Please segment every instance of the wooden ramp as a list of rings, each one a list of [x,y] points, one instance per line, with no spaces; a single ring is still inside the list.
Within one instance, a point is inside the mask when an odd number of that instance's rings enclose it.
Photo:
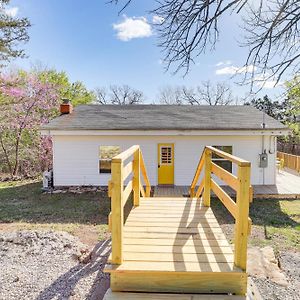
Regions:
[[[112,233],[112,253],[105,271],[111,274],[111,292],[187,293],[196,294],[233,294],[245,296],[247,288],[246,258],[247,252],[247,237],[250,229],[251,221],[248,216],[251,198],[250,175],[250,163],[221,151],[212,147],[205,147],[197,168],[189,193],[189,197],[150,197],[150,185],[142,155],[139,146],[134,146],[112,159],[112,179],[109,184],[109,192],[112,202],[112,209],[108,223]],[[210,196],[212,190],[236,220],[235,227],[234,252],[226,239],[210,207]],[[212,152],[237,164],[238,170],[237,176],[233,175],[212,162]],[[212,177],[212,173],[236,191],[236,202],[231,198]],[[201,170],[205,170],[204,174],[201,180]]]
[[[138,207],[132,209],[126,221],[123,231],[123,263],[119,265],[111,265],[106,267],[106,271],[111,273],[111,287],[113,291],[183,292],[183,290],[188,293],[227,293],[246,294],[247,275],[234,265],[234,258],[232,249],[225,237],[210,207],[202,207],[200,199],[182,198],[142,198]]]

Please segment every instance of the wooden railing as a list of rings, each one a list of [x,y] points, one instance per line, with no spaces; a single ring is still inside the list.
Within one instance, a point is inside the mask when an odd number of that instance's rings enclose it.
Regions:
[[[249,204],[252,200],[252,188],[250,184],[250,172],[251,166],[250,162],[244,160],[215,148],[210,146],[206,146],[199,161],[190,189],[190,196],[199,198],[202,194],[204,206],[210,206],[211,192],[212,190],[235,219],[234,248],[234,262],[236,266],[246,271],[247,257],[247,241],[251,226],[251,220],[249,217]],[[237,165],[237,176],[234,175],[216,164],[212,160],[212,155],[213,153]],[[236,200],[234,201],[226,191],[212,178],[212,173],[214,175],[236,191]],[[198,185],[203,170],[203,174],[202,179]]]
[[[124,207],[133,191],[133,206],[139,206],[140,201],[140,197],[150,197],[151,186],[147,174],[142,154],[139,146],[137,145],[131,147],[113,158],[111,171],[112,177],[109,183],[109,195],[111,198],[111,213],[109,217],[109,226],[112,236],[112,264],[121,264],[123,260],[122,254],[123,240],[124,212]],[[126,187],[124,184],[126,180],[128,181]]]
[[[281,160],[282,158],[283,162],[283,167],[286,167],[290,169],[294,170],[299,173],[300,173],[300,156],[299,156],[277,151],[277,158]]]

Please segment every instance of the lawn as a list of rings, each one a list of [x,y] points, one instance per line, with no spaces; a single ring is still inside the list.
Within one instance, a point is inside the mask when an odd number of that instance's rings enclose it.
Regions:
[[[108,231],[107,220],[110,209],[110,201],[105,192],[87,192],[80,194],[69,193],[57,194],[46,194],[41,191],[41,181],[31,181],[13,182],[4,182],[0,183],[0,230],[25,229],[49,229],[66,231],[72,234],[79,236],[84,242],[93,243],[108,236],[107,229]]]
[[[250,216],[252,220],[252,226],[251,235],[249,239],[249,244],[262,247],[262,246],[271,245],[276,251],[292,249],[295,250],[300,251],[300,200],[272,199],[255,199],[250,208]],[[219,200],[213,198],[212,207],[220,224],[227,235],[232,240],[233,238],[233,220],[226,209],[223,206]]]
[[[69,193],[59,194],[44,194],[41,190],[41,182],[37,181],[24,181],[20,182],[12,182],[0,183],[0,230],[27,229],[49,229],[66,231],[79,237],[84,242],[92,244],[109,236],[107,222],[108,216],[110,209],[110,201],[105,192],[87,192],[80,194]],[[251,235],[248,244],[261,246],[272,245],[276,250],[293,249],[300,251],[300,200],[287,200],[262,199],[256,200],[251,204],[250,215],[253,222]],[[233,220],[219,200],[212,199],[212,207],[218,220],[228,237],[232,240],[233,234]]]

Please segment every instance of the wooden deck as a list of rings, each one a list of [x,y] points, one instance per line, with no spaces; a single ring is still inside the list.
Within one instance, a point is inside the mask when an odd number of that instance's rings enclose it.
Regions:
[[[112,178],[109,184],[109,194],[112,200],[111,207],[112,211],[109,217],[109,225],[112,235],[112,253],[105,271],[110,274],[112,292],[140,292],[157,293],[212,294],[240,295],[245,296],[247,288],[247,241],[252,221],[249,217],[249,204],[252,199],[252,189],[250,185],[250,172],[251,166],[249,162],[207,145],[202,154],[195,172],[190,188],[191,193],[187,196],[150,197],[151,186],[149,181],[140,147],[136,144],[112,159]],[[235,219],[234,246],[229,245],[210,207],[211,192],[214,192]],[[238,171],[236,176],[223,169],[212,161],[213,153],[225,158],[236,164]],[[212,177],[212,174],[221,179],[237,192],[235,201],[222,189]]]
[[[300,176],[295,172],[289,171],[285,171],[281,170],[277,175],[276,180],[276,185],[253,185],[253,198],[300,198]],[[154,186],[154,197],[181,197],[189,195],[189,186]],[[221,187],[229,194],[233,196],[235,192],[228,186],[223,186]]]
[[[199,199],[183,198],[142,198],[139,206],[134,208],[127,219],[123,231],[123,263],[119,265],[110,265],[105,270],[111,273],[111,287],[113,291],[135,291],[174,292],[205,293],[231,293],[244,294],[245,290],[247,275],[238,268],[234,267],[234,259],[232,249],[225,237],[210,207],[203,207]]]

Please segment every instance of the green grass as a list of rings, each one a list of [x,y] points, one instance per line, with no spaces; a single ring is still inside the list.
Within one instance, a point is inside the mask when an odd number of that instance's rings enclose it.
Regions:
[[[252,228],[251,235],[249,239],[249,244],[260,246],[264,246],[269,245],[273,246],[275,250],[294,249],[300,251],[300,200],[257,199],[250,205],[250,216],[252,220]],[[232,218],[220,202],[214,198],[212,202],[212,207],[220,223],[224,225],[229,224],[233,226],[234,221]],[[229,233],[229,237],[233,238],[232,234]]]
[[[80,194],[67,193],[59,194],[44,194],[41,190],[41,182],[37,181],[21,181],[17,182],[4,182],[0,183],[0,228],[8,224],[18,227],[30,229],[43,228],[49,228],[59,230],[64,230],[72,233],[81,227],[95,227],[99,232],[99,239],[102,239],[107,233],[107,221],[110,208],[110,201],[105,192],[87,192]]]

